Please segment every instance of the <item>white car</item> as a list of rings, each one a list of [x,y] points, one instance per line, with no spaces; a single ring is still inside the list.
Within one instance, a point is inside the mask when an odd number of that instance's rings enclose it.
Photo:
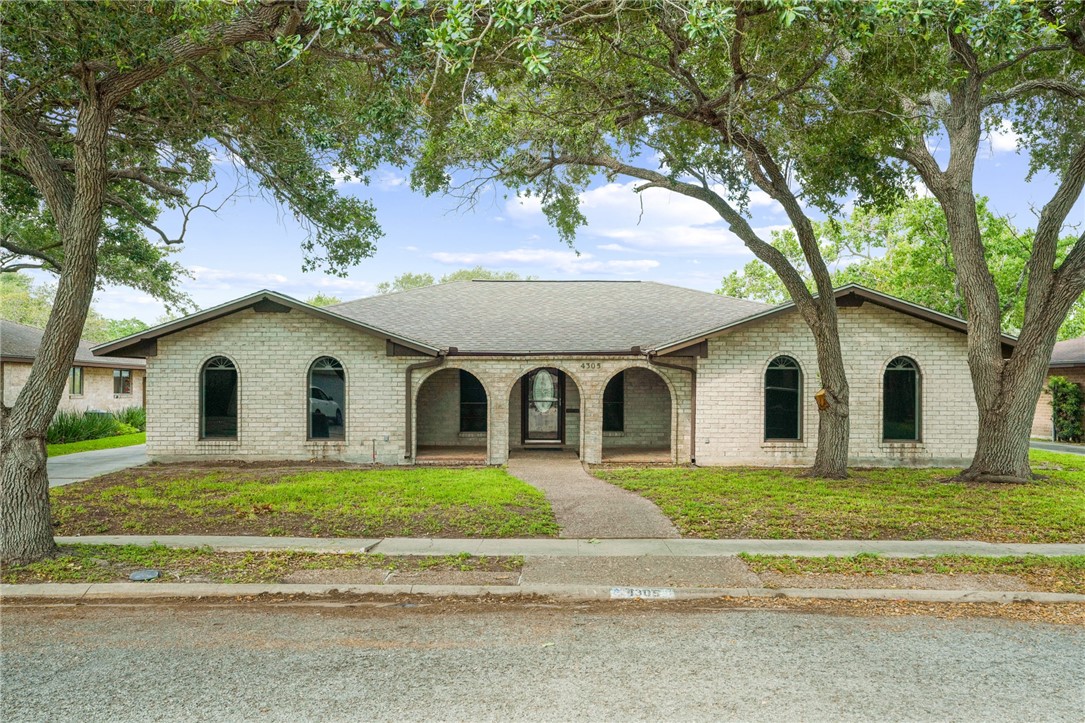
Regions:
[[[321,389],[317,387],[310,387],[310,415],[318,413],[330,418],[334,419],[334,424],[338,425],[342,425],[343,421],[343,415],[340,405],[325,392]]]

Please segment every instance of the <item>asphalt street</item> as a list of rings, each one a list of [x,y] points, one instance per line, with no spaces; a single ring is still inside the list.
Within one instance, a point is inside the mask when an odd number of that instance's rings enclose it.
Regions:
[[[857,720],[1080,721],[1085,705],[1085,628],[980,617],[946,620],[923,616],[865,617],[788,611],[632,606],[464,606],[442,611],[440,607],[293,607],[227,604],[218,606],[151,606],[5,607],[2,631],[3,691],[0,715],[4,721],[90,721],[588,720]]]

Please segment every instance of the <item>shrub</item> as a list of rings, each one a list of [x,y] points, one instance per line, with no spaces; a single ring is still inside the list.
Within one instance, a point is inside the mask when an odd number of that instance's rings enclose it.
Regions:
[[[128,407],[114,413],[114,417],[120,422],[135,428],[135,431],[146,431],[146,416],[145,409],[141,407]]]
[[[1069,381],[1064,377],[1054,376],[1049,379],[1048,389],[1052,395],[1054,434],[1055,441],[1064,441],[1075,442],[1080,441],[1085,433],[1083,426],[1083,413],[1085,413],[1085,394],[1079,384]]]
[[[88,414],[84,412],[69,412],[61,411],[55,416],[46,433],[46,443],[53,444],[84,441],[94,439],[98,439],[115,435],[120,424],[112,414]]]

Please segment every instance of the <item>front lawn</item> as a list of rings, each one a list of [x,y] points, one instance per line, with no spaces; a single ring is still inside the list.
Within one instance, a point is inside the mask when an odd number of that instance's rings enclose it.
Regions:
[[[540,491],[496,468],[320,468],[269,466],[223,466],[162,465],[121,472],[50,490],[56,535],[121,534],[191,534],[356,537],[412,536],[417,537],[528,537],[557,536],[558,528],[550,507]]]
[[[0,581],[10,584],[49,583],[93,583],[126,582],[136,569],[157,569],[161,575],[152,582],[271,583],[281,583],[290,575],[302,571],[344,571],[377,570],[390,573],[429,572],[518,572],[522,567],[524,559],[517,557],[478,557],[467,554],[426,557],[390,557],[380,554],[282,551],[222,552],[206,548],[177,549],[159,545],[93,545],[77,544],[61,546],[57,557],[22,566],[4,567]]]
[[[55,457],[75,453],[103,449],[116,448],[137,445],[146,443],[146,432],[134,433],[77,442],[54,444],[47,444],[47,457]]]
[[[852,469],[848,480],[803,479],[791,470],[739,468],[683,468],[597,469],[594,473],[602,479],[642,495],[656,503],[685,536],[701,538],[840,539],[965,539],[995,542],[1085,542],[1085,456],[1032,451],[1034,471],[1047,478],[1020,485],[951,482],[952,470],[877,469],[867,470]]]

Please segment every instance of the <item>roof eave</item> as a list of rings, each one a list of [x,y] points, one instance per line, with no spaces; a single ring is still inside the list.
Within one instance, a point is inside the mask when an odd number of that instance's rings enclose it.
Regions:
[[[966,321],[890,295],[879,292],[857,284],[849,284],[834,290],[834,297],[838,300],[851,294],[858,296],[865,300],[962,333],[967,333],[968,326]],[[669,353],[706,340],[726,331],[741,326],[794,309],[796,304],[792,301],[788,301],[764,311],[730,322],[705,333],[671,342],[650,351],[655,354]],[[1001,344],[1011,347],[1016,347],[1017,339],[1011,335],[1001,334]]]
[[[271,290],[265,289],[218,306],[144,330],[120,339],[93,347],[90,351],[96,356],[124,357],[141,356],[139,346],[177,332],[244,310],[263,300],[274,301],[294,309],[381,337],[429,356],[438,356],[440,348],[383,330],[309,304]]]

